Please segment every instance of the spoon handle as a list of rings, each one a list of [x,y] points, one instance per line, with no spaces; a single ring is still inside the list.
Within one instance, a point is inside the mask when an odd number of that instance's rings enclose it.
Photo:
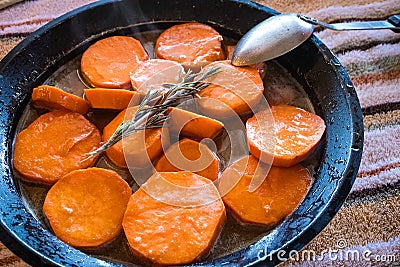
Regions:
[[[388,18],[388,21],[392,24],[397,27],[400,27],[400,16],[398,13],[397,15],[393,15]],[[397,32],[395,33],[400,33],[400,30],[392,29],[392,31]]]
[[[311,24],[315,25],[332,30],[340,31],[351,30],[370,30],[385,29],[389,29],[395,32],[400,32],[400,15],[393,15],[386,20],[370,21],[358,21],[354,22],[334,23],[331,24],[322,22],[315,19],[307,17],[303,15],[299,15],[299,18]]]

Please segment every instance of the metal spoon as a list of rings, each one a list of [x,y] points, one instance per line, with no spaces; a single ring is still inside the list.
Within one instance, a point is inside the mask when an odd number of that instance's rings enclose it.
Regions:
[[[290,51],[298,46],[308,39],[312,34],[316,25],[333,30],[355,30],[378,29],[390,29],[396,32],[400,32],[400,15],[394,15],[383,21],[352,22],[348,23],[327,24],[305,16],[297,14],[280,14],[263,21],[254,27],[240,39],[235,49],[231,60],[233,65],[240,66],[249,65],[273,59]]]

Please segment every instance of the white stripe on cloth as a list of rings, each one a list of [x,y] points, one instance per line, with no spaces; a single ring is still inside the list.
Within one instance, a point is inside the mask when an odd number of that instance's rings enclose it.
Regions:
[[[400,125],[389,125],[381,129],[376,129],[364,132],[364,145],[363,154],[360,167],[358,172],[370,172],[381,167],[395,164],[400,162]]]
[[[355,50],[347,52],[338,56],[338,58],[349,74],[352,77],[370,73],[380,73],[400,69],[400,42],[395,44],[381,44],[364,51],[359,50]]]
[[[399,182],[400,180],[400,167],[396,168],[392,168],[387,170],[380,171],[375,174],[371,176],[365,177],[357,177],[355,181],[351,190],[351,193],[360,192],[358,191],[368,190],[385,186],[389,185],[393,185]]]
[[[71,10],[92,2],[96,2],[93,0],[72,0],[68,2],[68,5],[60,5],[58,1],[50,0],[43,0],[39,1],[27,1],[15,5],[0,11],[0,35],[20,33],[30,33],[47,22]],[[28,20],[26,14],[30,14]]]
[[[357,93],[360,103],[363,108],[371,106],[383,104],[387,103],[400,102],[400,77],[392,80],[377,80],[370,83],[360,84],[356,85],[356,89]]]
[[[359,48],[368,45],[373,46],[382,43],[394,42],[400,40],[400,34],[395,33],[390,30],[375,30],[353,31],[340,31],[324,30],[314,34],[323,41],[330,49],[336,53],[338,51],[358,49]]]

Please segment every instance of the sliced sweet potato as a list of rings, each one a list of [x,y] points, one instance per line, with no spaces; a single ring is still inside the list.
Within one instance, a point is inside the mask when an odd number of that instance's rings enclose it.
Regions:
[[[92,165],[96,158],[94,157],[87,159],[87,154],[100,146],[101,138],[99,130],[84,117],[80,114],[61,110],[56,110],[41,116],[37,119],[25,129],[17,134],[14,149],[14,155],[13,160],[15,169],[21,174],[24,179],[31,181],[49,184],[53,184],[66,174],[74,170],[86,168]]]
[[[90,104],[84,99],[73,94],[68,93],[56,87],[47,85],[42,85],[33,89],[32,98],[33,104],[36,106],[42,107],[50,109],[63,109],[82,114],[86,114],[90,108]]]
[[[84,78],[95,87],[106,88],[129,88],[130,84],[130,72],[140,63],[148,59],[148,55],[139,41],[131,37],[125,36],[114,36],[102,39],[91,45],[83,54],[81,60],[81,72]]]
[[[264,110],[257,113],[251,118],[246,123],[247,138],[251,154],[264,161],[273,157],[273,165],[277,166],[286,167],[292,166],[304,160],[314,149],[320,141],[325,130],[325,124],[322,118],[317,115],[294,106],[283,105],[281,106],[271,106],[271,112]],[[274,122],[272,131],[274,136],[269,138],[265,136],[264,132],[269,123],[269,118],[272,114]]]
[[[166,172],[189,171],[193,172],[214,181],[218,179],[219,169],[219,163],[215,154],[213,154],[207,146],[198,142],[185,138],[170,146],[163,156],[159,160],[155,168],[158,172]]]
[[[204,116],[188,111],[178,108],[169,107],[167,111],[169,118],[168,123],[170,131],[176,134],[193,139],[197,140],[201,140],[205,138],[213,139],[223,130],[224,124],[217,120]]]
[[[232,178],[232,171],[241,177],[229,192],[225,192],[223,196],[223,200],[228,210],[232,212],[235,218],[242,224],[259,225],[271,227],[283,220],[287,216],[297,207],[307,193],[311,180],[308,171],[300,165],[295,165],[289,168],[275,167],[273,166],[259,187],[254,191],[250,189],[255,169],[258,163],[258,159],[251,155],[243,158],[236,162],[222,173],[220,180],[220,185],[226,187]],[[243,163],[249,165],[244,172],[238,173],[234,168],[242,168]]]
[[[132,195],[127,208],[122,225],[133,254],[146,261],[160,265],[171,265],[188,264],[206,257],[221,231],[226,218],[225,208],[215,187],[210,180],[190,172],[155,173],[143,186]],[[186,205],[188,200],[192,205]]]
[[[169,145],[169,137],[167,128],[155,128],[153,129],[141,130],[132,135],[128,136],[124,138],[106,151],[106,154],[111,161],[118,166],[123,168],[130,167],[137,167],[139,168],[147,166],[159,158],[163,152],[163,148],[167,149]],[[119,125],[124,121],[131,120],[137,111],[137,106],[133,107],[129,107],[121,112],[107,125],[103,128],[103,140],[107,142]]]
[[[115,171],[99,168],[89,168],[87,169],[74,171],[66,175],[57,182],[49,191],[46,196],[43,206],[43,210],[53,230],[57,237],[66,243],[74,247],[95,247],[106,243],[118,236],[122,229],[122,220],[129,200],[132,193],[128,184]]]
[[[157,39],[155,48],[157,57],[162,59],[166,59],[178,62],[182,64],[186,67],[194,68],[203,66],[213,61],[221,60],[225,59],[225,57],[221,42],[223,38],[215,29],[207,25],[195,22],[191,22],[173,26],[164,31]]]
[[[136,92],[124,89],[116,89],[94,88],[84,89],[86,99],[88,100],[92,108],[101,109],[108,109],[119,110],[126,109],[129,105],[134,106],[140,103],[140,95]]]
[[[260,101],[263,93],[264,87],[258,71],[250,67],[236,67],[230,64],[230,61],[225,60],[225,61],[214,62],[206,66],[205,69],[212,67],[218,67],[223,71],[207,79],[211,84],[200,92],[198,94],[201,98],[199,101],[201,111],[208,116],[215,118],[221,118],[232,117],[236,113],[240,115],[251,112],[253,108],[255,108]]]
[[[261,78],[263,79],[265,75],[266,67],[266,66],[265,62],[260,62],[260,63],[249,65],[249,67],[252,67],[256,69],[259,73]],[[225,48],[226,53],[227,57],[226,58],[227,60],[231,60],[233,54],[234,48],[235,50],[236,45],[226,45]]]
[[[150,59],[137,66],[136,68],[132,70],[130,77],[133,90],[137,90],[140,94],[145,95],[149,90],[156,89],[160,89],[167,88],[162,86],[165,83],[172,83],[176,84],[184,77],[185,72],[181,64],[174,61],[169,60],[157,59]]]

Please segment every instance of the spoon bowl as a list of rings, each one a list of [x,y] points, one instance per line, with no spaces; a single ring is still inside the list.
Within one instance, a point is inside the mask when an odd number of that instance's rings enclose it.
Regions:
[[[258,24],[244,35],[237,44],[232,56],[232,64],[238,66],[242,66],[254,64],[272,59],[288,52],[300,45],[312,35],[315,26],[299,18],[298,14],[288,13],[290,14],[282,14],[274,16]]]

